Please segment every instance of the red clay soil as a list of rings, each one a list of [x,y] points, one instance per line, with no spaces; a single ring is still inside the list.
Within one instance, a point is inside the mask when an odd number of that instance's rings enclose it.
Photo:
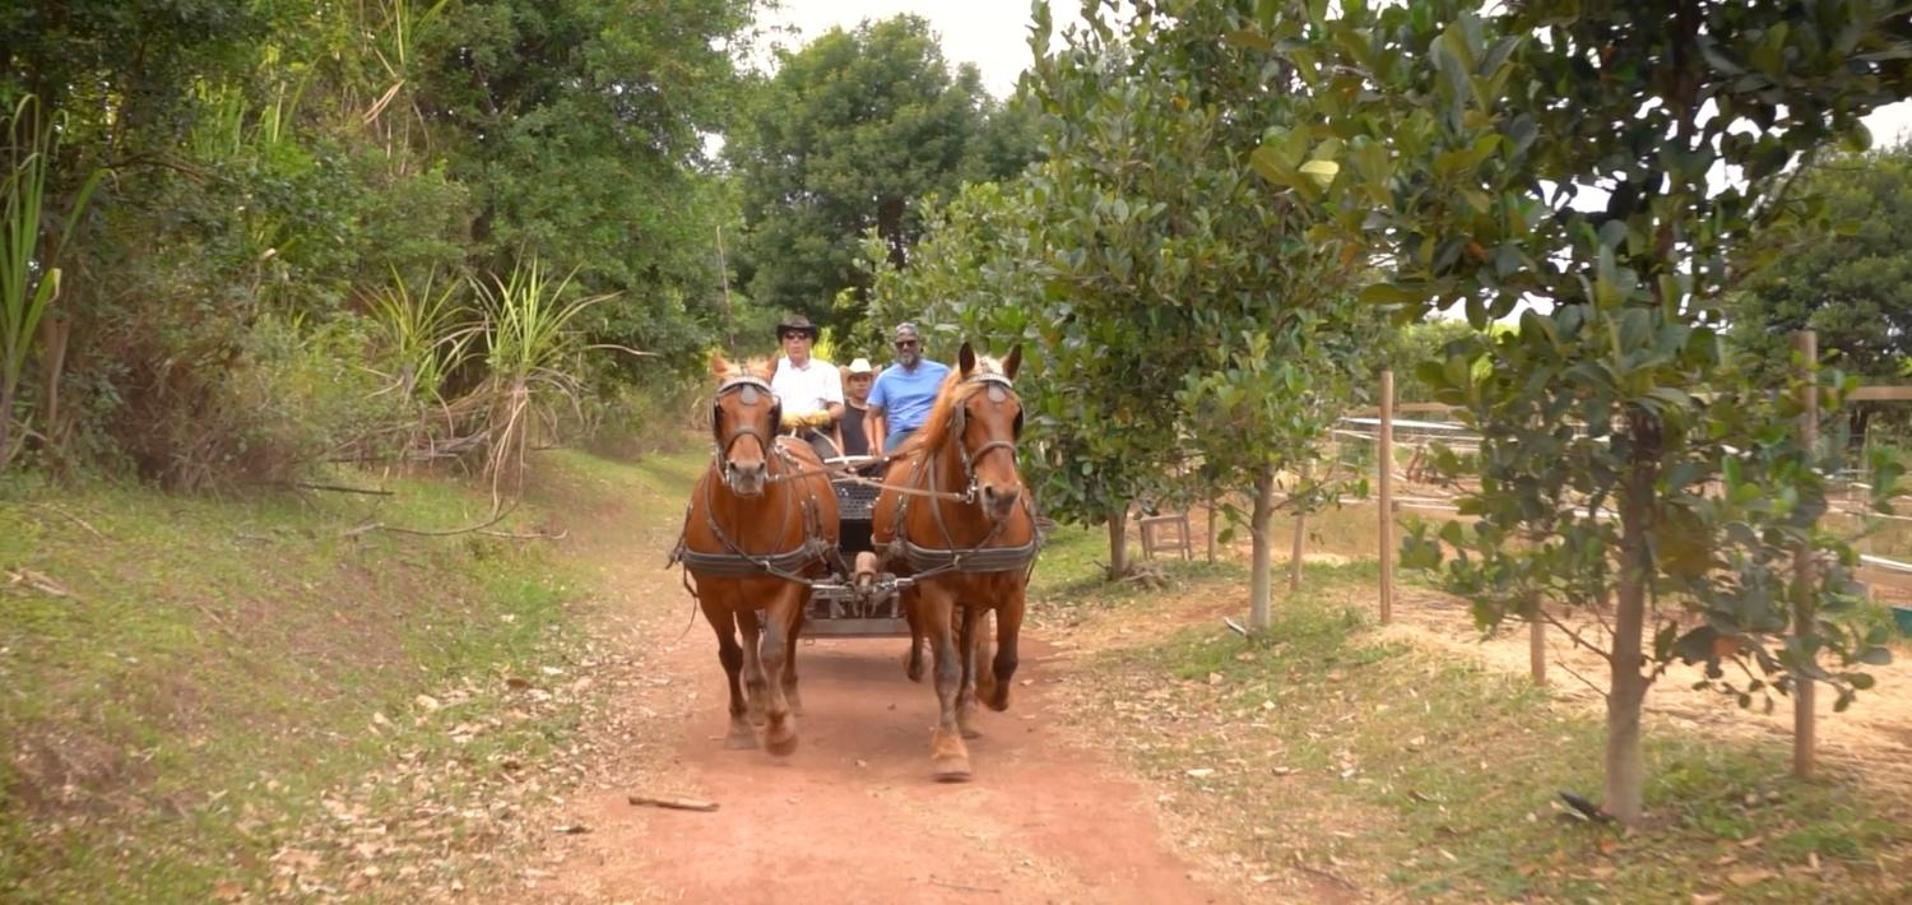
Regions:
[[[712,634],[701,622],[681,639],[673,626],[651,663],[682,705],[672,763],[650,781],[720,805],[714,813],[631,806],[623,788],[572,802],[574,812],[592,829],[553,871],[557,897],[590,901],[773,902],[1061,902],[1134,903],[1235,901],[1221,885],[1207,883],[1164,842],[1149,795],[1099,753],[1072,746],[1049,727],[1053,704],[1046,689],[1062,662],[1049,663],[1048,648],[1028,640],[1010,712],[982,715],[983,737],[970,742],[975,778],[968,784],[937,784],[931,778],[927,744],[937,708],[931,688],[908,682],[901,667],[902,639],[823,640],[800,647],[798,658],[804,701],[800,748],[786,759],[757,750],[725,750],[725,688]]]

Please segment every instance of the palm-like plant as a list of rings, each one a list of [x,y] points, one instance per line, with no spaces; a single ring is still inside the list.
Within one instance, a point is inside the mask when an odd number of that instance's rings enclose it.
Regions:
[[[0,469],[4,469],[18,449],[12,430],[15,404],[26,361],[41,320],[58,297],[61,277],[57,261],[100,178],[97,172],[85,180],[75,196],[65,227],[49,246],[43,234],[47,185],[56,148],[56,129],[40,123],[38,100],[29,94],[16,107],[8,121],[7,164],[0,190],[4,213],[0,213]]]
[[[571,286],[571,275],[554,281],[539,262],[519,263],[508,278],[471,281],[479,299],[486,350],[487,377],[476,391],[466,398],[482,406],[487,453],[484,472],[491,478],[495,502],[500,496],[501,483],[508,474],[515,481],[521,475],[534,426],[554,427],[559,404],[567,402],[576,410],[583,385],[582,353],[592,347],[572,324],[588,307],[612,297],[605,295],[565,298]]]

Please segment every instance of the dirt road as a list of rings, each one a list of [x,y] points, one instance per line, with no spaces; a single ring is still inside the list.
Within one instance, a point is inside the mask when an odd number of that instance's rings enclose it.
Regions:
[[[676,524],[592,543],[609,587],[607,641],[644,652],[640,675],[618,684],[632,690],[611,703],[619,720],[607,730],[634,752],[627,762],[604,764],[564,810],[590,832],[553,842],[537,889],[550,900],[573,902],[962,902],[1234,902],[1224,885],[1209,882],[1163,838],[1151,793],[1122,773],[1113,758],[1070,741],[1052,722],[1062,701],[1049,690],[1067,667],[1040,638],[1028,636],[1010,711],[982,714],[983,737],[971,742],[975,781],[957,786],[932,782],[927,748],[937,706],[931,688],[907,681],[900,666],[903,639],[807,641],[797,652],[804,702],[800,748],[790,757],[724,749],[725,691],[712,633],[700,619],[686,631],[688,600],[675,573],[657,569]],[[632,806],[625,799],[633,791],[670,792],[717,802],[720,810],[705,813]]]

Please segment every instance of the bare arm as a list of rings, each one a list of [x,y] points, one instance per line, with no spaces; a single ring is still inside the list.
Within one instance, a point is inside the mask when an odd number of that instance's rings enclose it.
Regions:
[[[882,443],[887,434],[886,418],[881,407],[871,406],[866,414],[864,426],[871,455],[881,456],[884,452]]]

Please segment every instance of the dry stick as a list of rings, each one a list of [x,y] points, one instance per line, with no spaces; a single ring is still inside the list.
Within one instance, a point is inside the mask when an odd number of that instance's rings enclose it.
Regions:
[[[107,539],[105,535],[97,529],[78,516],[50,503],[34,503],[29,505],[39,508],[45,508],[74,522],[95,536],[101,539]]]
[[[1793,773],[1800,778],[1811,778],[1815,771],[1816,697],[1814,680],[1803,674],[1796,677],[1794,693],[1795,704]],[[1805,330],[1796,335],[1802,370],[1802,412],[1799,423],[1800,441],[1810,464],[1815,458],[1818,433],[1817,352],[1816,332]],[[1794,554],[1795,580],[1797,596],[1794,627],[1796,635],[1803,637],[1812,631],[1817,580],[1812,555],[1811,540],[1800,541]]]
[[[999,894],[1002,890],[995,888],[979,887],[946,882],[932,877],[928,880],[931,884],[954,890],[980,893]]]
[[[447,530],[426,530],[405,528],[374,522],[359,526],[344,532],[343,536],[351,537],[377,530],[420,536],[451,536],[482,531],[501,521],[517,508],[517,502],[513,501],[511,505],[495,512],[488,520],[480,524],[464,528]]]
[[[634,793],[628,796],[627,801],[631,805],[650,806],[668,809],[704,812],[715,812],[720,806],[715,802],[686,798],[660,797]]]
[[[336,492],[365,495],[392,496],[397,492],[391,490],[371,488],[364,488],[342,485],[324,484],[293,481],[284,482],[263,482],[273,486],[283,486],[307,490]]]
[[[510,532],[483,530],[476,533],[488,536],[513,539],[563,540],[568,536],[568,529],[553,534],[546,532]]]

